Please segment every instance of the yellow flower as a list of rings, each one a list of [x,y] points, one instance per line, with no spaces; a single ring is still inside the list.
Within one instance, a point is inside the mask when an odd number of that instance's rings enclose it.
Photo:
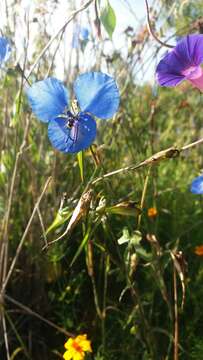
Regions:
[[[88,339],[87,341],[87,335],[85,334],[81,335],[76,336],[78,337],[73,338],[69,338],[65,345],[64,345],[67,350],[64,354],[63,357],[65,360],[83,360],[85,356],[85,352],[92,352],[91,343]]]
[[[150,209],[149,207],[147,214],[148,212],[148,217],[153,218],[157,216],[158,212],[156,208],[155,207],[151,207]]]

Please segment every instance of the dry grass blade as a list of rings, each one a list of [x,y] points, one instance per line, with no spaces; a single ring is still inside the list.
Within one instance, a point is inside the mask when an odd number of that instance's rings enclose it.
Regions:
[[[5,294],[4,296],[6,300],[7,300],[11,303],[12,303],[23,310],[27,313],[33,316],[34,316],[40,320],[44,322],[50,326],[54,328],[60,332],[65,334],[65,335],[69,337],[73,337],[74,335],[71,333],[67,331],[63,328],[59,326],[52,322],[53,321],[48,320],[42,316],[25,305],[24,305],[11,297],[9,295]]]
[[[89,190],[83,193],[75,209],[74,210],[65,232],[56,239],[50,242],[42,248],[45,249],[54,243],[58,242],[61,239],[65,236],[70,234],[70,233],[80,220],[83,217],[88,213],[90,205],[93,195],[93,191],[94,190],[90,189]]]
[[[18,258],[22,248],[28,232],[33,219],[41,201],[43,197],[52,178],[53,177],[49,177],[46,182],[40,195],[35,205],[32,213],[25,230],[17,248],[15,256],[11,264],[8,272],[4,282],[3,283],[2,288],[0,294],[1,295],[3,294],[10,278],[14,269]]]
[[[182,297],[181,308],[182,310],[185,302],[185,293],[186,289],[185,282],[185,269],[186,265],[185,260],[181,251],[175,252],[176,251],[171,251],[170,253],[176,270],[179,276],[181,282],[182,290]]]

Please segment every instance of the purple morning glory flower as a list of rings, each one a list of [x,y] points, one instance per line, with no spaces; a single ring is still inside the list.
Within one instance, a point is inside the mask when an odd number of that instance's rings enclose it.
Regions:
[[[159,63],[156,69],[156,74],[158,83],[162,86],[167,86],[172,87],[177,85],[183,81],[183,80],[187,80],[200,90],[203,91],[203,71],[200,65],[203,61],[203,34],[191,34],[193,35],[188,35],[181,40],[177,44],[172,51],[168,52]]]
[[[190,189],[191,192],[195,194],[203,194],[203,175],[196,177],[192,182]]]
[[[105,119],[111,118],[118,109],[120,96],[117,86],[113,78],[106,74],[99,72],[88,72],[77,77],[74,83],[73,88],[77,103],[80,109],[78,113],[73,112],[69,107],[69,93],[61,81],[51,77],[33,84],[27,91],[28,100],[34,114],[43,122],[48,123],[48,135],[53,147],[64,153],[76,153],[90,146],[96,137],[96,123],[94,117]]]
[[[9,59],[11,52],[11,47],[9,42],[7,38],[5,37],[0,37],[0,68],[1,66],[1,65]]]

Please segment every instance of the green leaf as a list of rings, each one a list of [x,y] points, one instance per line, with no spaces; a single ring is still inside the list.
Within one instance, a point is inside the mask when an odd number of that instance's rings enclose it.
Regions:
[[[125,243],[128,243],[130,240],[130,235],[128,229],[125,227],[123,230],[123,234],[118,240],[118,244],[121,245]]]
[[[130,244],[134,245],[135,246],[140,245],[140,243],[142,239],[142,235],[140,231],[136,230],[133,234],[130,239]]]
[[[20,110],[22,103],[22,90],[20,89],[16,95],[13,106],[13,112],[11,121],[10,125],[11,127],[15,127],[18,124],[19,120]]]
[[[118,244],[120,245],[126,243],[130,243],[128,244],[133,245],[135,246],[139,245],[142,238],[142,234],[138,230],[134,232],[135,233],[131,236],[129,233],[129,231],[126,227],[124,228],[123,229],[123,234],[118,240]]]
[[[105,0],[105,5],[101,8],[100,13],[100,20],[102,24],[107,32],[111,39],[116,26],[116,16],[114,11],[109,2],[109,0]]]
[[[51,231],[52,231],[58,227],[62,225],[71,217],[73,210],[67,209],[69,208],[65,208],[60,210],[59,210],[54,220],[51,225],[50,225],[46,231],[46,235]]]
[[[124,201],[110,207],[108,207],[104,210],[108,213],[120,215],[125,216],[131,216],[135,217],[136,215],[141,213],[141,209],[137,202],[130,201]]]
[[[148,262],[153,260],[151,259],[153,258],[151,253],[147,252],[141,245],[137,245],[136,247],[135,245],[135,251],[138,256],[144,260]]]
[[[80,151],[77,155],[78,163],[80,171],[80,174],[82,182],[84,181],[84,173],[83,169],[84,157],[83,151]]]
[[[89,238],[90,233],[89,232],[88,230],[84,237],[75,255],[74,256],[73,260],[71,262],[70,267],[74,264],[76,260],[81,253],[87,242]]]

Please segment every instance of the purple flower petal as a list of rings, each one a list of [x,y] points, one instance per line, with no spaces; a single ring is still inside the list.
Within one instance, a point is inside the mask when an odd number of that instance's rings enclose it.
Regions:
[[[200,76],[196,77],[195,76],[195,75],[192,76],[187,78],[189,82],[191,82],[193,85],[194,86],[200,90],[201,91],[203,91],[203,72],[201,66],[200,68]]]
[[[195,194],[203,194],[203,175],[196,177],[192,182],[190,189],[191,192]]]
[[[158,83],[162,86],[175,86],[179,83],[186,78],[190,79],[194,76],[195,72],[198,73],[198,67],[203,60],[203,35],[192,34],[185,37],[180,41],[172,51],[168,52],[160,62],[157,67],[156,71],[157,79]],[[188,69],[190,70],[188,73]]]
[[[193,35],[188,35],[185,37],[176,45],[175,50],[177,54],[180,58],[185,67],[186,68],[190,66],[196,66],[200,65],[203,61],[203,35],[201,34],[191,34]]]
[[[156,74],[157,80],[160,86],[167,86],[172,87],[177,85],[186,78],[185,77],[181,72],[185,69],[175,51],[175,47],[172,51],[168,52],[165,56],[159,63],[156,69]]]
[[[87,148],[91,145],[94,140],[96,136],[96,123],[94,119],[90,115],[82,113],[79,113],[76,120],[75,118],[72,128],[68,126],[68,118],[59,117],[49,122],[48,131],[48,135],[53,147],[64,153],[76,153],[82,150]]]
[[[201,66],[190,66],[190,67],[183,71],[182,72],[183,75],[189,80],[197,79],[201,77],[202,75],[202,70]]]

